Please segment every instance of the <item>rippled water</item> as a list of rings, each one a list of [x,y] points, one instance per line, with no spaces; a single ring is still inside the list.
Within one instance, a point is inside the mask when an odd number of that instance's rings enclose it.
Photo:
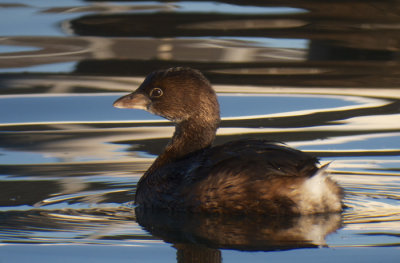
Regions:
[[[86,262],[91,260],[99,262],[221,262],[309,261],[338,262],[397,262],[400,254],[400,55],[400,8],[396,1],[203,1],[192,2],[41,0],[0,1],[0,240],[1,260],[5,262]],[[197,67],[210,79],[219,95],[223,120],[215,144],[251,137],[278,140],[318,156],[323,164],[331,161],[329,170],[346,192],[345,203],[347,208],[343,214],[293,218],[253,218],[147,214],[135,210],[131,203],[137,181],[168,141],[173,131],[171,123],[142,111],[113,109],[112,103],[117,97],[135,89],[150,71],[175,65]]]

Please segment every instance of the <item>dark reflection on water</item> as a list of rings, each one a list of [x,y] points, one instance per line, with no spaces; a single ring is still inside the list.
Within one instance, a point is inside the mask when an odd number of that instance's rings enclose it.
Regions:
[[[133,245],[137,255],[145,247],[155,248],[163,241],[174,244],[179,262],[188,262],[195,258],[208,262],[220,262],[225,249],[259,251],[279,250],[325,246],[351,248],[360,246],[385,247],[399,247],[400,211],[400,63],[400,9],[397,1],[199,1],[195,2],[143,1],[21,1],[0,1],[0,22],[8,26],[0,29],[0,237],[2,243]],[[322,163],[334,161],[329,166],[332,176],[345,188],[347,209],[343,214],[298,218],[253,218],[151,214],[135,213],[131,205],[137,181],[169,139],[173,130],[172,124],[136,111],[113,110],[111,103],[124,92],[134,90],[149,71],[176,65],[199,68],[211,80],[220,96],[223,118],[215,144],[237,139],[254,137],[283,141],[320,157]],[[382,254],[382,258],[390,260],[390,254]],[[146,256],[154,259],[154,252]]]
[[[136,209],[136,214],[139,224],[152,234],[174,244],[180,244],[185,243],[198,244],[213,248],[218,248],[248,250],[277,250],[298,248],[305,247],[316,247],[325,245],[325,236],[339,228],[341,223],[341,214],[313,215],[309,216],[289,217],[244,216],[234,215],[205,215],[171,214],[160,212],[141,211],[140,209]]]
[[[161,238],[167,242],[175,244],[189,243],[195,245],[217,248],[248,250],[277,250],[310,247],[326,246],[325,236],[339,228],[341,223],[341,214],[335,214],[293,217],[239,216],[175,214],[160,211],[156,212],[147,212],[136,209],[136,211],[128,207],[108,208],[49,210],[39,209],[28,211],[12,211],[1,214],[3,225],[2,237],[9,241],[24,242],[49,243],[58,242],[66,236],[62,235],[44,240],[33,234],[37,231],[56,231],[76,233],[72,239],[70,233],[64,242],[78,242],[82,238],[89,242],[90,236],[98,236],[97,241],[93,240],[92,242],[107,242],[107,240],[130,240],[153,239],[149,236],[131,234],[132,229],[127,228],[125,233],[116,234],[119,224],[135,225],[136,221],[146,230],[156,237]],[[24,241],[20,238],[31,238]]]

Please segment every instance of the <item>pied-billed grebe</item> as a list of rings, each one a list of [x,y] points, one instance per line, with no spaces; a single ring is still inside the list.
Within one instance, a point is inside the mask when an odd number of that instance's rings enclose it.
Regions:
[[[197,70],[179,67],[150,73],[137,90],[114,101],[114,107],[121,108],[143,109],[172,121],[177,125],[174,135],[162,154],[154,162],[138,182],[135,201],[139,207],[197,212],[287,214],[310,214],[342,211],[341,201],[342,193],[340,187],[327,176],[323,168],[317,168],[317,159],[307,154],[278,143],[261,140],[241,140],[231,142],[211,148],[220,121],[219,106],[216,94],[208,80]]]

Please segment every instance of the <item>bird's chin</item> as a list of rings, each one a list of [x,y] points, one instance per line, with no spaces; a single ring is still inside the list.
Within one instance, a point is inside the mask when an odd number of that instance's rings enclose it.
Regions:
[[[145,95],[141,93],[135,92],[132,93],[124,96],[116,100],[113,104],[114,107],[124,109],[138,109],[145,110],[147,111],[151,102],[149,98]]]

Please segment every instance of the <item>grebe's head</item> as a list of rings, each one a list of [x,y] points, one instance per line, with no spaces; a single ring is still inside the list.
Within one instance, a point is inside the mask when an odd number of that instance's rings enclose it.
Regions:
[[[152,113],[163,117],[177,123],[187,120],[196,119],[201,119],[207,122],[218,123],[220,118],[219,111],[219,106],[215,92],[211,86],[210,82],[197,70],[189,68],[176,67],[165,70],[161,70],[150,73],[145,79],[138,89],[132,93],[122,97],[115,101],[113,105],[118,108],[124,108],[143,109]]]

